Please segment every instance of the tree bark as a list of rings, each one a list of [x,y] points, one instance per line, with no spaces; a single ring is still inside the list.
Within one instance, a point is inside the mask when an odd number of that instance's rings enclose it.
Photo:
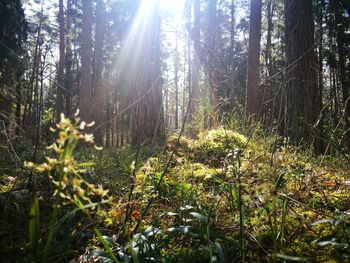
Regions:
[[[132,144],[135,146],[146,141],[151,142],[155,140],[163,140],[165,136],[164,123],[164,114],[162,90],[161,80],[160,55],[160,27],[161,23],[160,12],[160,0],[157,0],[149,9],[147,16],[143,17],[144,31],[139,34],[137,43],[131,43],[139,46],[133,47],[141,50],[132,58],[138,62],[135,69],[131,64],[132,76],[131,88],[134,89],[134,100],[142,98],[141,102],[137,103],[131,115],[131,136]]]
[[[92,25],[93,13],[92,0],[83,0],[82,3],[83,16],[82,17],[82,32],[81,55],[81,83],[79,95],[79,101],[80,115],[83,121],[91,121],[91,107],[92,85],[92,42],[91,38],[92,34]]]
[[[218,95],[217,70],[217,36],[218,32],[217,11],[217,0],[211,0],[208,4],[208,12],[209,32],[208,36],[209,58],[209,72],[210,94],[211,113],[210,120],[210,128],[217,128],[218,99]]]
[[[317,83],[317,61],[314,46],[314,24],[312,8],[312,0],[285,0],[285,21],[287,69],[287,81],[286,85],[287,93],[287,121],[288,133],[293,143],[307,142],[311,137],[311,130],[310,126],[314,125],[318,120],[320,112],[320,95]],[[319,147],[317,141],[315,141],[315,147]]]
[[[57,123],[60,119],[60,115],[63,111],[63,91],[62,87],[64,87],[64,77],[65,55],[65,30],[64,11],[64,7],[63,0],[59,0],[59,11],[58,15],[59,27],[59,55],[58,70],[57,77],[56,110],[56,121]]]
[[[235,17],[236,10],[235,9],[235,4],[234,0],[231,0],[231,4],[230,17],[231,21],[230,30],[230,56],[229,60],[231,73],[230,76],[230,109],[233,110],[235,106],[236,102],[236,76],[234,64],[235,44],[235,28],[236,24]]]
[[[178,111],[179,107],[179,85],[178,87],[179,78],[178,73],[179,75],[179,60],[178,41],[178,34],[176,31],[175,48],[175,60],[174,67],[175,72],[174,76],[175,88],[175,112],[174,116],[175,124],[175,129],[178,129],[179,127],[179,115]]]
[[[345,29],[344,24],[344,20],[342,16],[342,11],[340,3],[339,5],[339,0],[335,0],[334,5],[336,32],[337,32],[336,36],[338,52],[339,60],[338,62],[340,74],[340,81],[342,89],[344,109],[344,113],[345,129],[348,135],[347,138],[347,145],[350,146],[350,142],[349,131],[350,125],[349,121],[350,111],[349,92],[349,81],[346,75],[346,71],[345,40],[345,35],[344,33]]]
[[[246,97],[246,107],[247,113],[255,118],[257,117],[259,104],[258,97],[259,99],[259,84],[260,80],[259,75],[259,69],[260,63],[259,59],[260,55],[261,26],[262,0],[251,0],[250,11],[250,21],[249,38],[248,55],[247,74]]]
[[[191,87],[191,91],[190,95],[191,99],[191,103],[190,114],[191,118],[193,118],[197,108],[199,101],[199,76],[201,56],[200,33],[200,23],[201,25],[200,12],[201,8],[200,4],[200,0],[194,0],[193,3],[194,19],[194,23],[192,31],[193,47],[194,47],[193,54],[192,70]]]
[[[67,6],[66,17],[66,42],[65,63],[65,85],[64,85],[67,91],[67,92],[64,93],[65,97],[65,111],[68,117],[69,116],[71,115],[71,96],[73,80],[72,68],[73,64],[72,43],[71,35],[72,25],[72,0],[67,0],[66,4]]]
[[[273,23],[272,18],[273,20],[275,1],[273,0],[268,0],[267,3],[266,10],[267,22],[267,26],[266,47],[265,52],[266,74],[266,79],[267,79],[266,83],[267,87],[266,88],[265,86],[267,95],[264,102],[270,101],[267,105],[267,109],[271,110],[271,120],[275,119],[274,118],[273,100],[274,94],[274,89],[273,80],[268,79],[273,75],[272,60],[272,39]]]
[[[96,127],[100,125],[103,121],[104,109],[104,102],[103,104],[104,96],[104,85],[102,81],[103,57],[103,47],[105,36],[105,30],[106,26],[104,4],[104,0],[96,0],[96,22],[95,43],[94,66],[93,82],[93,86],[95,97],[94,101],[95,105],[94,119],[96,123]],[[101,144],[103,143],[102,133],[102,129],[100,128],[95,131],[96,143]]]

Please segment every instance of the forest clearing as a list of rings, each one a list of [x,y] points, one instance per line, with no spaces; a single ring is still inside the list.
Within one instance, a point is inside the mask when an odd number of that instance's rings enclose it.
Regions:
[[[350,262],[350,101],[350,1],[346,0],[114,0],[26,0],[0,0],[0,262],[307,262]]]

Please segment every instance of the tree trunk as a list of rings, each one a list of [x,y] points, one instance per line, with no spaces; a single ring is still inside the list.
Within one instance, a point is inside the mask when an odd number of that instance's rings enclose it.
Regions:
[[[275,5],[274,0],[268,0],[266,8],[267,24],[266,48],[265,51],[266,74],[266,82],[264,103],[267,103],[266,108],[272,112],[270,112],[271,120],[271,129],[272,127],[273,121],[275,116],[273,115],[275,114],[274,109],[274,95],[275,91],[273,81],[272,79],[268,79],[273,75],[272,52],[272,41],[273,21],[274,11]]]
[[[191,118],[194,117],[199,101],[199,74],[201,58],[200,32],[200,22],[201,24],[200,17],[200,0],[194,0],[193,4],[194,14],[194,24],[192,32],[193,46],[194,47],[193,54],[192,70],[191,87],[191,94],[190,92],[191,103],[190,114]]]
[[[132,84],[129,88],[135,89],[134,100],[142,98],[141,102],[137,103],[132,112],[131,117],[131,136],[132,144],[135,146],[146,141],[151,142],[158,139],[162,140],[165,134],[164,125],[164,115],[162,91],[161,79],[160,56],[160,5],[159,0],[149,7],[148,15],[143,17],[141,22],[144,26],[144,31],[139,34],[136,42],[128,44],[138,45],[131,49],[138,48],[140,50],[132,59],[138,62],[135,69],[131,64],[130,70],[134,70],[132,74]]]
[[[80,115],[83,121],[91,121],[91,106],[92,84],[92,42],[91,38],[92,34],[92,25],[93,13],[92,0],[83,0],[82,3],[83,14],[82,19],[82,32],[81,55],[81,83],[79,95],[79,99]]]
[[[217,46],[218,23],[217,20],[217,0],[211,0],[208,4],[208,18],[209,28],[208,37],[209,59],[209,72],[210,94],[211,113],[210,120],[210,128],[217,128],[218,99],[218,95],[217,70]]]
[[[175,88],[175,112],[174,116],[175,122],[175,129],[178,129],[179,127],[179,116],[178,112],[179,106],[179,89],[178,85],[179,79],[178,75],[179,73],[179,60],[178,41],[178,34],[176,31],[175,48],[175,60],[174,67],[175,72],[174,76]]]
[[[318,17],[319,19],[318,24],[319,22],[319,34],[318,38],[319,38],[318,59],[318,79],[319,101],[320,117],[319,124],[319,128],[320,126],[319,133],[322,134],[323,130],[325,117],[322,113],[323,101],[323,92],[324,88],[323,77],[324,74],[323,69],[324,54],[323,45],[324,45],[323,41],[323,37],[324,33],[323,26],[324,15],[323,14],[324,10],[325,2],[326,1],[322,0],[320,2]],[[319,144],[318,147],[320,151],[324,151],[325,147],[325,143],[323,140],[319,140]]]
[[[231,21],[230,30],[230,56],[229,60],[231,73],[230,76],[230,109],[233,110],[235,106],[236,102],[236,77],[234,64],[235,44],[235,16],[236,11],[235,8],[235,4],[234,0],[231,0],[231,8],[230,12],[231,18],[230,16]]]
[[[104,0],[97,0],[96,7],[96,24],[95,43],[94,66],[93,82],[93,86],[95,97],[95,106],[94,119],[96,123],[96,128],[103,122],[104,108],[103,98],[104,96],[104,85],[102,82],[103,57],[103,47],[105,35],[106,21],[105,23]],[[96,143],[101,144],[103,143],[102,132],[102,128],[98,128],[95,132]]]
[[[30,131],[32,127],[32,111],[33,95],[34,83],[36,76],[38,72],[38,68],[40,64],[40,44],[42,25],[42,19],[39,20],[39,24],[37,27],[37,32],[35,48],[32,68],[31,73],[27,87],[27,94],[25,103],[24,107],[24,111],[22,119],[22,121],[25,127],[29,128]]]
[[[111,120],[112,114],[111,107],[112,109],[111,100],[111,94],[112,94],[111,90],[110,83],[108,83],[107,93],[106,100],[106,116],[105,121],[107,122],[106,127],[106,147],[109,148],[111,147],[111,125],[113,125],[113,120]]]
[[[312,8],[312,0],[285,0],[285,26],[286,40],[287,76],[287,82],[286,86],[287,92],[287,121],[288,133],[291,139],[295,143],[299,143],[302,141],[308,141],[311,137],[311,131],[310,126],[314,125],[318,120],[320,112],[320,95],[317,83],[317,62],[314,47],[314,24]],[[318,148],[318,143],[315,141],[315,147]]]
[[[72,0],[67,0],[66,25],[67,34],[66,39],[66,44],[65,65],[65,85],[64,85],[66,89],[65,96],[65,100],[66,104],[65,109],[67,116],[71,116],[71,96],[73,79],[72,70],[73,57],[72,50],[72,41],[70,35],[71,37],[72,31],[71,33],[72,27]]]
[[[165,116],[164,115],[165,126],[168,127],[169,127],[170,122],[169,121],[170,110],[169,109],[169,90],[167,86],[165,86],[164,89],[164,94],[165,106],[164,110]],[[167,72],[166,75],[167,76],[165,81],[167,82],[165,83],[169,83],[168,74]]]
[[[182,119],[184,119],[186,114],[188,104],[188,100],[192,97],[192,69],[191,44],[191,39],[192,38],[188,37],[187,42],[187,47],[185,51],[185,56],[187,59],[187,85],[185,83],[184,87],[186,87],[187,86],[188,96],[186,96],[186,89],[183,90],[183,106]],[[191,16],[192,6],[190,1],[189,0],[188,9],[188,14],[187,29],[190,35],[191,29]],[[190,117],[192,117],[192,105],[190,105],[190,109],[188,109],[189,111]],[[184,69],[184,75],[185,73],[185,67]]]
[[[63,111],[63,96],[64,78],[65,54],[65,28],[64,13],[64,9],[63,0],[59,0],[59,11],[58,15],[59,29],[59,55],[58,70],[57,77],[56,110],[56,121],[57,123],[60,119],[60,115]]]
[[[348,79],[346,75],[346,68],[345,45],[345,35],[344,33],[345,29],[344,24],[344,20],[342,16],[342,11],[340,3],[339,5],[339,0],[334,0],[334,6],[336,30],[337,34],[336,36],[338,52],[339,59],[338,63],[340,72],[340,81],[342,89],[344,110],[345,129],[348,135],[347,138],[347,145],[350,146],[349,130],[350,126],[349,120],[350,112],[349,91],[349,83]]]
[[[259,99],[259,81],[260,83],[259,74],[259,69],[260,63],[259,59],[260,55],[261,26],[262,0],[251,0],[250,11],[250,21],[249,38],[248,55],[247,74],[246,97],[246,107],[247,113],[255,118],[257,117],[259,104],[258,97]]]
[[[21,114],[22,96],[20,83],[17,83],[16,86],[16,107],[15,114],[16,124],[15,133],[17,136],[20,135],[21,119]]]

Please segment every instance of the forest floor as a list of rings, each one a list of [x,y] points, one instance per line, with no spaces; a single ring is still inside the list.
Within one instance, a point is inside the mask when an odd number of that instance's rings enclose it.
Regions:
[[[237,130],[220,128],[199,134],[197,139],[169,137],[165,146],[161,150],[143,146],[137,151],[127,148],[116,150],[103,150],[98,152],[79,147],[74,156],[78,166],[89,167],[82,170],[71,170],[81,174],[72,180],[63,178],[65,191],[57,192],[57,181],[48,178],[45,165],[33,172],[16,170],[8,157],[8,153],[2,147],[0,178],[0,243],[1,257],[4,262],[15,262],[40,259],[51,262],[95,262],[99,260],[105,262],[276,262],[306,261],[311,262],[348,262],[350,258],[350,165],[346,157],[332,155],[314,157],[311,152],[292,147],[283,139],[256,131],[249,137]],[[17,186],[25,183],[30,173],[34,173],[35,193],[24,190],[9,192],[15,181]],[[52,218],[54,200],[60,200],[57,214]],[[38,160],[50,155],[47,150],[41,150]],[[47,242],[51,227],[55,230],[51,241]],[[109,191],[107,195],[102,188],[95,188],[91,185],[101,185]],[[29,159],[24,150],[21,158]],[[55,161],[47,159],[48,166]]]

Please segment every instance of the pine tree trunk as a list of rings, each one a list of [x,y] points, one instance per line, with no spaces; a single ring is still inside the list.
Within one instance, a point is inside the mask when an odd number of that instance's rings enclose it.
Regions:
[[[96,123],[96,127],[99,127],[103,120],[104,110],[104,102],[103,104],[104,96],[104,85],[102,82],[103,55],[103,47],[105,35],[105,27],[106,29],[104,6],[104,0],[97,0],[96,7],[96,22],[95,43],[94,66],[94,71],[93,86],[95,97],[94,101],[95,105],[94,119]],[[102,128],[98,128],[95,132],[96,144],[103,144],[102,132]]]
[[[230,109],[233,110],[235,106],[236,102],[236,77],[234,65],[235,44],[235,25],[236,27],[235,18],[235,13],[236,13],[234,0],[231,0],[231,8],[230,12],[231,18],[230,16],[231,21],[230,30],[230,57],[229,62],[231,67],[230,68],[231,72],[230,77]]]
[[[64,13],[64,9],[63,0],[59,0],[59,11],[58,15],[59,29],[59,53],[58,72],[57,77],[56,110],[56,122],[58,122],[60,118],[60,115],[63,111],[63,97],[64,77],[65,55],[65,28]]]
[[[91,107],[92,85],[92,42],[91,38],[92,34],[92,25],[93,13],[92,0],[83,0],[82,3],[83,14],[82,19],[82,28],[81,59],[81,83],[79,95],[79,101],[80,115],[83,121],[91,121]]]
[[[270,111],[270,115],[271,119],[270,126],[272,129],[273,125],[273,121],[275,117],[275,108],[274,110],[275,103],[274,98],[273,100],[275,94],[274,81],[269,78],[273,75],[272,52],[272,42],[273,20],[275,4],[275,1],[273,0],[268,0],[266,8],[267,24],[266,48],[265,51],[266,74],[266,78],[265,97],[264,103],[266,103],[266,108]]]
[[[151,142],[155,140],[162,140],[165,136],[163,98],[162,93],[160,59],[160,27],[161,23],[160,12],[160,1],[158,0],[150,7],[149,14],[143,18],[142,24],[144,24],[145,31],[140,34],[137,45],[140,51],[133,59],[138,61],[136,69],[132,67],[132,70],[136,70],[131,77],[133,79],[131,88],[135,90],[134,99],[135,100],[143,98],[141,102],[136,104],[132,112],[130,121],[131,125],[131,141],[134,146],[146,141]]]
[[[65,111],[68,117],[69,115],[70,117],[72,111],[71,106],[71,96],[73,80],[72,68],[73,58],[72,49],[71,44],[72,46],[72,41],[70,35],[72,34],[71,29],[72,31],[72,0],[67,0],[66,23],[66,29],[67,33],[66,38],[66,44],[65,65],[65,85],[64,85],[67,91],[67,92],[64,93],[65,97],[66,106],[65,107]]]
[[[260,54],[261,26],[262,0],[251,0],[250,13],[250,21],[249,38],[248,55],[247,74],[246,97],[246,107],[247,113],[255,118],[257,117],[259,104],[259,84],[260,80],[259,76],[259,72],[260,60],[259,62]]]
[[[211,0],[208,4],[208,13],[209,31],[208,37],[209,59],[209,72],[210,94],[211,113],[210,120],[210,128],[217,128],[218,99],[218,95],[217,70],[217,52],[216,52],[218,28],[217,17],[217,0]]]
[[[33,60],[33,64],[32,68],[31,73],[27,87],[27,93],[26,100],[24,106],[24,111],[22,119],[23,125],[31,131],[33,118],[32,113],[33,95],[36,76],[38,73],[38,68],[40,64],[40,44],[42,25],[42,19],[39,20],[39,24],[37,27],[37,32],[35,48]]]
[[[200,0],[194,0],[193,4],[194,18],[194,23],[192,32],[193,46],[194,48],[193,53],[192,72],[191,77],[192,75],[191,82],[191,91],[190,93],[191,101],[190,116],[193,117],[196,111],[199,101],[199,76],[201,56],[200,33],[200,25],[201,21],[200,16]]]
[[[286,84],[287,94],[287,121],[288,133],[291,139],[294,143],[307,142],[311,137],[311,131],[310,126],[314,125],[318,120],[320,112],[320,95],[317,83],[317,62],[314,47],[314,24],[312,8],[312,0],[285,0],[285,7],[286,53],[287,63],[287,80]],[[317,147],[317,141],[315,146]]]
[[[349,119],[350,113],[349,90],[349,83],[348,78],[346,75],[346,68],[345,45],[345,37],[344,30],[345,32],[344,21],[341,11],[342,10],[338,0],[335,0],[334,3],[335,20],[336,28],[337,35],[336,36],[338,51],[339,60],[338,62],[340,74],[340,81],[342,89],[343,99],[344,110],[345,130],[347,133],[347,145],[350,146],[350,135],[349,130],[350,126]]]
[[[175,61],[174,65],[175,69],[174,79],[175,85],[175,112],[174,116],[175,124],[175,129],[178,129],[179,127],[179,115],[178,111],[179,107],[179,85],[178,87],[179,78],[178,73],[179,75],[179,60],[178,41],[178,33],[176,32],[175,54]]]

